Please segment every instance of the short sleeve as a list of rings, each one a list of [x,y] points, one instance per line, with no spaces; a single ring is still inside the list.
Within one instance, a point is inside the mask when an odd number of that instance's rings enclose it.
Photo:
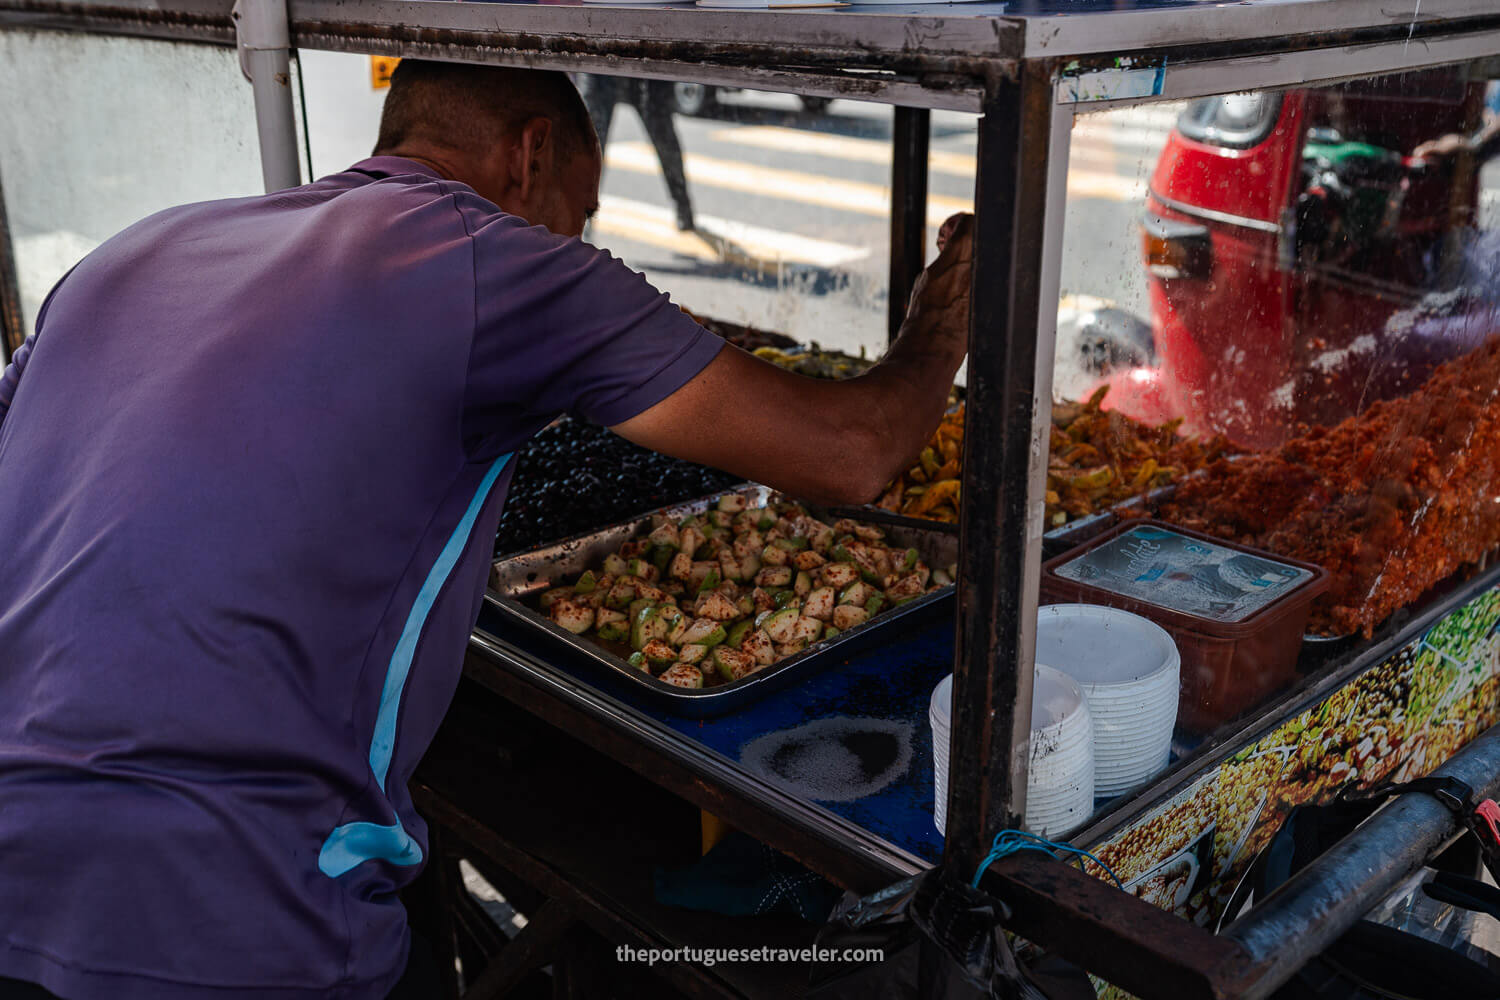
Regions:
[[[638,273],[607,252],[576,239],[563,238],[511,216],[492,216],[474,231],[476,322],[465,400],[466,438],[488,437],[511,420],[541,422],[566,411],[607,427],[623,422],[663,400],[703,370],[724,345],[722,340],[696,323]]]
[[[23,372],[34,348],[36,334],[34,333],[27,338],[0,375],[0,424],[2,424],[13,402]]]
[[[75,264],[53,287],[43,301],[34,324],[34,330],[13,355],[9,363],[0,374],[0,423],[2,423],[12,405],[21,377],[35,347],[36,338],[40,333],[50,306],[58,290],[77,265]]]

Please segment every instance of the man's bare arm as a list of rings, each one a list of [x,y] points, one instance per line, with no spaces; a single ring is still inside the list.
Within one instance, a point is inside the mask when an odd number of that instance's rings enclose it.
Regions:
[[[952,218],[940,234],[941,255],[919,278],[901,333],[885,358],[864,375],[837,383],[794,375],[733,347],[726,348],[700,374],[655,406],[611,429],[631,441],[674,456],[715,466],[809,500],[858,504],[875,498],[893,477],[912,463],[940,421],[952,382],[966,350],[973,234],[968,216]]]

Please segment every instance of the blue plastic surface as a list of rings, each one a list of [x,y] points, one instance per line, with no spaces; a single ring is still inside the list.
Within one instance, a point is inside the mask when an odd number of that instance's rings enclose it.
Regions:
[[[488,610],[480,616],[480,627],[541,657],[556,668],[639,711],[642,715],[733,761],[742,761],[747,747],[776,734],[820,736],[826,742],[835,738],[828,730],[844,730],[835,745],[813,750],[813,756],[831,756],[834,766],[817,777],[833,785],[846,776],[842,793],[822,799],[764,769],[747,769],[788,789],[792,794],[809,799],[914,856],[935,864],[940,859],[943,840],[933,824],[933,759],[928,707],[932,690],[952,668],[954,652],[953,603],[945,603],[946,611],[923,625],[735,712],[717,719],[685,719],[661,711],[586,661],[570,659],[565,648],[537,636],[524,635]],[[872,766],[884,773],[870,774],[859,767],[861,751],[873,747]],[[909,756],[891,758],[890,745],[909,738]]]

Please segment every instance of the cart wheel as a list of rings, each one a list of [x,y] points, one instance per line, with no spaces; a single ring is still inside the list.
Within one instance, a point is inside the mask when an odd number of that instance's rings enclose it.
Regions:
[[[679,82],[673,84],[673,94],[675,109],[679,114],[691,116],[703,115],[713,108],[717,102],[715,89],[703,84]]]

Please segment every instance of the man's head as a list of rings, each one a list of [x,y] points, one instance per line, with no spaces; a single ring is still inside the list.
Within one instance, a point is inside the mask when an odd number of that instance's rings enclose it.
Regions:
[[[404,59],[393,74],[374,154],[404,156],[425,161],[453,179],[463,181],[505,211],[564,235],[577,236],[596,207],[601,164],[597,137],[577,90],[563,73]]]

